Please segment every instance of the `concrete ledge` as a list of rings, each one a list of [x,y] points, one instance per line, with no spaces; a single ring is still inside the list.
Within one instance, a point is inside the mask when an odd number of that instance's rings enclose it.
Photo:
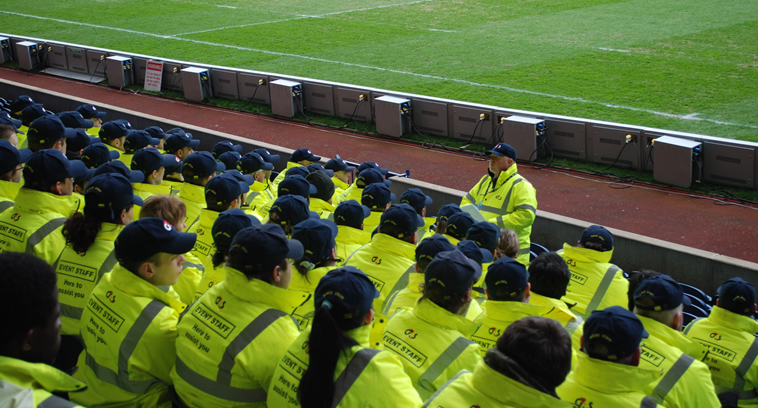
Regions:
[[[714,253],[680,245],[620,230],[608,228],[614,234],[615,248],[613,262],[626,271],[650,269],[669,274],[677,280],[698,287],[713,296],[722,281],[738,275],[749,282],[758,282],[758,264]],[[278,171],[283,169],[294,150],[163,118],[46,90],[39,88],[0,79],[0,92],[4,95],[19,95],[26,94],[55,112],[72,110],[82,104],[94,104],[109,112],[114,117],[128,119],[134,127],[140,129],[151,126],[160,126],[166,130],[175,127],[181,127],[201,140],[199,150],[210,150],[218,141],[229,140],[245,146],[245,152],[257,148],[264,148],[275,154],[281,155],[282,159],[274,169]],[[591,223],[543,211],[538,211],[532,231],[532,240],[552,250],[561,249],[564,242],[575,244],[582,232]],[[408,188],[416,187],[422,190],[435,201],[428,209],[429,214],[435,214],[441,205],[452,202],[459,203],[466,192],[407,178],[392,178],[391,190],[398,196]]]

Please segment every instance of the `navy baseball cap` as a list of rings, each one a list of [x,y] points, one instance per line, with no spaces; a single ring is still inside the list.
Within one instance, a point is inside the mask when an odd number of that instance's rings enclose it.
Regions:
[[[366,206],[361,204],[355,200],[347,200],[341,202],[336,208],[334,212],[334,219],[337,225],[343,225],[357,229],[361,227],[365,218],[370,216],[370,209]]]
[[[46,149],[35,152],[27,159],[23,174],[25,183],[37,188],[48,188],[57,182],[62,181],[66,178],[72,178],[81,177],[87,174],[87,168],[81,160],[68,160],[58,149]]]
[[[316,162],[320,161],[321,157],[313,155],[309,149],[305,148],[301,148],[294,151],[289,161],[292,162],[297,162],[305,160],[307,161]]]
[[[99,137],[105,142],[113,140],[118,139],[127,135],[129,131],[125,124],[119,121],[111,121],[103,124],[100,129],[98,133]]]
[[[249,188],[255,181],[253,176],[248,174],[244,174],[239,171],[235,169],[225,170],[222,174],[223,176],[232,177],[238,181],[244,183]]]
[[[25,163],[32,154],[31,150],[27,149],[17,149],[8,141],[0,138],[0,174],[4,174],[13,170],[21,163]]]
[[[239,153],[235,151],[229,151],[221,154],[217,157],[217,161],[224,163],[226,169],[236,169],[237,163],[241,157]]]
[[[149,147],[138,150],[133,157],[131,163],[131,169],[134,170],[140,171],[147,175],[163,167],[174,165],[174,160],[169,156],[164,155],[156,148],[152,147]]]
[[[200,144],[200,140],[196,140],[192,138],[191,134],[186,133],[182,131],[180,132],[176,131],[173,133],[167,133],[164,146],[166,151],[170,153],[173,153],[183,148],[188,146],[194,149],[196,147]],[[215,161],[215,154],[214,159]]]
[[[95,205],[100,209],[108,208],[112,210],[125,209],[133,205],[144,206],[142,198],[134,194],[131,182],[125,177],[117,173],[109,173],[93,177],[89,182],[84,192],[85,200],[87,207]]]
[[[518,298],[524,291],[528,284],[529,273],[524,265],[513,258],[503,257],[489,265],[488,271],[485,278],[485,283],[488,290],[493,298],[506,301],[511,299]]]
[[[335,186],[329,175],[321,170],[310,173],[305,179],[318,190],[318,191],[310,196],[325,201],[331,200],[335,192]]]
[[[305,220],[297,224],[293,227],[292,238],[298,240],[303,246],[305,254],[314,263],[319,263],[324,260],[331,259],[332,251],[335,247],[335,239],[338,233],[338,227],[334,222],[324,219],[314,219]]]
[[[322,171],[326,173],[330,178],[334,176],[334,172],[333,170],[329,170],[327,169],[319,163],[313,163],[305,167],[310,171],[308,172],[312,173],[318,171]]]
[[[278,163],[280,160],[280,155],[274,155],[270,153],[267,149],[260,148],[258,149],[253,150],[253,152],[259,154],[265,161],[269,163],[274,164]]]
[[[359,174],[356,180],[356,186],[359,188],[364,188],[371,184],[378,183],[382,183],[388,186],[392,184],[391,180],[386,180],[380,171],[376,169],[366,169]]]
[[[480,247],[493,252],[498,245],[501,233],[500,228],[494,223],[484,221],[482,222],[474,223],[468,230],[466,233],[466,240],[473,241]]]
[[[389,169],[381,168],[379,164],[375,162],[371,161],[367,161],[360,164],[357,169],[357,173],[359,174],[365,170],[368,169],[375,169],[379,171],[382,175],[385,175],[389,173]]]
[[[392,194],[387,186],[382,183],[375,183],[367,186],[362,190],[361,203],[373,210],[384,209],[388,203],[394,202],[398,199],[393,192]]]
[[[172,154],[164,154],[164,156],[170,158],[172,163],[168,166],[164,166],[165,168],[165,174],[182,173],[182,166],[183,164],[181,159]]]
[[[663,311],[675,309],[681,305],[691,305],[690,299],[684,295],[681,285],[668,275],[658,275],[643,280],[636,288],[634,294],[634,301],[635,307],[641,310],[656,311]]]
[[[44,144],[56,141],[64,138],[71,138],[75,137],[77,133],[75,129],[65,127],[59,118],[53,115],[46,115],[36,119],[31,123],[27,132],[27,136],[30,141],[34,141],[40,144]]]
[[[620,306],[613,306],[605,309],[593,311],[584,324],[584,351],[592,358],[608,361],[617,361],[632,355],[638,348],[642,339],[649,336],[642,323],[635,314]]]
[[[94,143],[98,143],[100,139],[94,138],[87,134],[85,130],[81,128],[76,128],[76,136],[67,140],[67,144],[66,148],[69,151],[77,152]]]
[[[457,250],[439,252],[435,257],[428,265],[424,274],[426,290],[430,290],[440,287],[444,299],[449,299],[453,296],[458,296],[462,295],[472,286],[473,282],[481,276],[481,267],[474,261],[468,258],[461,252]]]
[[[307,167],[303,166],[297,166],[299,167],[294,167],[286,170],[286,175],[285,177],[295,176],[296,175],[300,176],[305,177],[311,173],[309,169]]]
[[[88,129],[94,127],[94,122],[89,119],[85,119],[79,112],[73,111],[67,111],[65,112],[61,112],[57,115],[66,127],[73,128],[77,128]]]
[[[128,154],[132,154],[141,149],[145,148],[149,146],[156,146],[160,144],[160,139],[154,138],[147,132],[143,130],[133,130],[128,133],[124,143],[124,151]]]
[[[410,205],[403,203],[399,203],[391,206],[382,214],[379,227],[386,226],[393,226],[400,237],[411,235],[425,224],[423,219]]]
[[[194,247],[198,234],[180,232],[165,219],[154,217],[145,217],[132,222],[125,227],[116,238],[115,245],[116,258],[121,264],[144,261],[158,253],[185,254]]]
[[[285,195],[277,198],[272,205],[269,211],[269,218],[271,222],[281,225],[288,224],[294,226],[301,222],[310,218],[320,218],[318,214],[309,210],[309,205],[304,197],[297,195]]]
[[[51,113],[44,108],[42,104],[34,104],[26,107],[22,110],[20,116],[22,123],[29,124],[39,117],[50,115]]]
[[[721,307],[738,314],[749,314],[752,310],[756,300],[755,290],[754,285],[738,277],[735,277],[724,282],[718,289],[717,293],[719,297],[719,303]]]
[[[601,226],[597,225],[592,225],[583,231],[579,242],[583,245],[589,242],[597,242],[601,244],[605,252],[613,249],[613,237],[611,233],[605,228]]]
[[[306,198],[310,197],[311,194],[317,194],[317,187],[309,183],[305,177],[298,175],[292,175],[284,178],[278,185],[278,196],[280,197],[288,195],[297,195]]]
[[[261,225],[260,221],[256,218],[247,214],[241,209],[236,208],[221,212],[215,221],[212,227],[212,234],[215,246],[219,248],[227,249],[231,247],[232,240],[240,230],[256,225]]]
[[[238,231],[234,237],[229,251],[230,255],[237,254],[244,259],[245,268],[252,270],[270,269],[279,264],[285,259],[302,259],[304,252],[302,244],[298,240],[288,239],[281,227],[274,224],[255,225]]]
[[[223,175],[211,178],[205,186],[205,197],[206,203],[215,203],[217,206],[228,207],[234,199],[238,199],[240,195],[247,193],[249,190],[249,186],[244,182],[239,181],[232,176],[226,175]]]
[[[166,134],[163,130],[163,129],[158,126],[152,126],[144,129],[144,131],[148,133],[151,137],[159,139],[166,139]]]
[[[245,174],[252,174],[260,170],[273,170],[273,164],[268,162],[259,154],[254,152],[250,152],[240,157],[236,164],[236,168],[240,171]]]
[[[432,204],[433,201],[431,197],[425,195],[420,189],[416,188],[410,188],[403,193],[400,197],[400,203],[407,203],[413,207],[419,213],[428,205]]]
[[[340,171],[352,172],[356,167],[350,166],[341,159],[342,158],[336,157],[338,158],[330,159],[324,166],[325,169],[331,170],[335,172]]]
[[[4,125],[12,127],[17,134],[26,134],[22,131],[20,131],[16,125],[16,121],[5,117],[4,116],[0,116],[0,125]],[[6,113],[7,115],[7,112],[3,112]]]
[[[438,253],[448,251],[453,251],[457,248],[446,238],[439,234],[434,234],[423,240],[418,244],[415,250],[415,258],[416,262],[424,260],[431,262]]]
[[[100,111],[93,105],[85,104],[77,107],[75,111],[79,113],[83,117],[86,119],[101,118],[105,117],[107,112]]]
[[[380,294],[369,277],[359,269],[351,266],[346,266],[330,271],[320,279],[314,293],[314,303],[316,311],[324,305],[329,308],[331,316],[336,320],[356,321],[362,319],[372,307],[374,299],[379,298]]]
[[[192,135],[181,128],[180,127],[177,127],[170,129],[164,133],[168,134],[166,135],[168,136],[172,134],[189,135],[191,139],[192,137]]]
[[[117,119],[113,121],[124,125],[127,130],[132,130],[134,129],[131,123],[126,119]]]
[[[27,95],[20,95],[9,104],[9,108],[13,114],[21,111],[25,108],[35,103],[33,99]]]
[[[106,145],[102,143],[94,143],[83,149],[81,159],[88,168],[96,168],[103,164],[119,158],[121,154],[117,151],[108,149]]]
[[[446,220],[454,214],[462,212],[462,211],[458,205],[453,203],[449,203],[451,204],[446,204],[441,207],[438,211],[437,216],[438,220],[444,219]]]
[[[475,222],[475,221],[471,215],[467,213],[461,211],[450,216],[447,221],[446,233],[458,239],[461,239],[465,238],[468,231]]]
[[[457,248],[462,252],[470,259],[475,260],[480,266],[484,263],[489,263],[493,261],[494,257],[492,252],[480,247],[473,241],[464,240],[457,243]],[[440,236],[444,238],[441,234]]]
[[[104,163],[97,167],[94,177],[102,174],[115,173],[123,175],[133,183],[140,183],[144,181],[144,174],[140,171],[131,171],[122,161],[117,160]]]
[[[7,112],[3,110],[1,111],[0,112],[0,118],[6,121],[10,122],[10,124],[16,128],[16,132],[18,133],[25,134],[17,129],[24,125],[23,124],[22,121],[14,118]],[[6,124],[8,123],[3,123]]]
[[[204,178],[210,176],[215,172],[221,172],[226,169],[224,163],[216,161],[210,152],[196,152],[184,158],[182,171],[185,176],[194,179]]]
[[[515,149],[509,145],[505,143],[498,143],[489,153],[499,156],[505,156],[515,160],[517,159],[517,155]]]
[[[243,149],[242,145],[235,145],[229,141],[221,141],[214,145],[211,151],[214,157],[219,158],[223,154],[227,152],[234,152],[241,153]]]

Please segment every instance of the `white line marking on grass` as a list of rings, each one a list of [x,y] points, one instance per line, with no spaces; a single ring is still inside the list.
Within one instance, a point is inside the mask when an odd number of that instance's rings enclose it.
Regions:
[[[681,115],[641,108],[589,100],[579,97],[573,97],[515,88],[502,85],[480,83],[466,80],[412,72],[340,61],[302,55],[231,45],[158,34],[78,22],[6,11],[0,10],[0,13],[70,24],[125,32],[153,37],[227,48],[261,53],[271,55],[281,56],[366,69],[399,74],[429,79],[459,83],[472,86],[496,89],[531,95],[599,105],[605,107],[635,111],[684,120],[704,121],[723,125],[738,126],[758,129],[758,126],[697,117],[693,114]],[[434,0],[421,0],[425,2]]]
[[[180,36],[203,33],[237,28],[241,28],[253,26],[278,23],[298,20],[310,18],[325,18],[323,17],[349,13],[374,10],[415,4],[428,2],[436,0],[416,0],[410,2],[386,5],[365,8],[348,10],[314,15],[303,15],[287,19],[276,20],[261,22],[240,25],[223,27],[197,31],[174,34],[174,36]]]
[[[434,29],[427,29],[428,31],[441,32],[451,33],[455,33],[457,32],[452,30]]]
[[[608,51],[618,52],[625,53],[631,53],[631,51],[630,50],[612,49],[613,48],[598,47],[598,49]]]
[[[223,5],[216,5],[216,7],[223,8],[235,9],[238,7]]]

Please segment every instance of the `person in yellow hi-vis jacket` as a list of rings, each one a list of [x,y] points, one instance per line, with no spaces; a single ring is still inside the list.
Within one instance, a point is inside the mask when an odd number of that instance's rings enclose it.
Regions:
[[[287,173],[291,168],[298,167],[307,166],[313,163],[319,162],[322,158],[320,156],[316,156],[307,148],[300,148],[293,152],[288,162],[285,170],[281,171],[272,183],[273,191],[277,192],[277,194],[275,198],[278,197],[278,184],[286,177]]]
[[[206,208],[205,193],[205,186],[210,179],[226,169],[223,162],[217,162],[209,152],[196,152],[186,157],[183,161],[182,172],[184,180],[181,190],[178,196],[185,204],[187,209],[185,222],[188,228],[192,226],[199,221],[200,214],[202,209]]]
[[[60,344],[59,332],[60,326],[57,282],[55,273],[50,266],[40,259],[28,254],[14,253],[0,253],[0,307],[9,312],[3,319],[3,331],[0,337],[0,404],[4,407],[61,407],[72,408],[77,406],[53,394],[75,393],[86,389],[87,385],[52,366]]]
[[[530,303],[534,305],[550,306],[554,309],[544,316],[557,321],[565,328],[569,335],[572,335],[583,322],[583,319],[572,312],[566,303],[560,299],[564,296],[571,276],[566,263],[559,255],[553,252],[547,252],[540,255],[531,262],[528,269],[530,288]],[[578,338],[574,347],[577,351],[579,347]]]
[[[424,275],[424,295],[412,309],[403,309],[390,318],[383,335],[382,341],[385,349],[395,353],[405,368],[421,398],[425,400],[462,370],[473,370],[481,359],[478,344],[467,339],[477,330],[478,324],[471,322],[463,316],[472,300],[471,295],[473,281],[481,275],[481,270],[476,262],[467,258],[462,252],[456,250],[438,253],[428,265]]]
[[[338,234],[336,238],[336,253],[338,258],[344,261],[354,252],[371,241],[371,231],[365,231],[363,222],[370,214],[370,210],[367,206],[361,205],[357,200],[347,200],[340,203],[336,208],[334,214],[334,221],[338,227]]]
[[[171,193],[171,187],[163,182],[166,166],[170,166],[174,164],[174,158],[169,155],[162,155],[159,150],[153,147],[148,147],[139,150],[133,155],[130,166],[132,171],[141,172],[144,176],[144,180],[133,184],[135,193],[145,200],[154,195],[162,195],[169,196]],[[141,206],[137,206],[134,211],[135,219],[140,219],[140,214]]]
[[[241,229],[235,236],[226,263],[226,280],[212,287],[196,301],[182,318],[178,328],[176,367],[171,372],[177,398],[186,406],[207,408],[264,407],[275,369],[281,357],[299,334],[297,325],[289,314],[311,296],[305,292],[287,290],[293,273],[289,259],[300,259],[303,254],[303,247],[298,241],[288,239],[279,226],[268,224]]]
[[[81,331],[86,350],[79,356],[78,369],[74,376],[88,384],[88,390],[72,395],[73,402],[89,407],[132,406],[171,407],[168,385],[171,381],[169,374],[175,363],[176,356],[175,343],[177,335],[176,326],[180,315],[186,307],[171,288],[181,273],[182,255],[191,249],[196,239],[196,234],[180,232],[163,218],[147,217],[130,223],[121,232],[115,241],[116,267],[99,282],[90,296],[81,318]]]
[[[334,171],[334,174],[331,178],[335,186],[335,191],[333,197],[336,200],[350,185],[349,179],[356,167],[350,166],[346,163],[337,155],[337,157],[329,160],[324,166],[325,169]]]
[[[99,132],[103,122],[102,118],[104,118],[107,113],[103,111],[99,111],[94,105],[84,104],[77,107],[75,111],[79,113],[85,119],[93,121],[93,126],[85,130],[87,133],[93,136],[99,136]]]
[[[29,149],[17,149],[13,144],[6,140],[0,140],[0,213],[1,213],[14,205],[14,201],[21,186],[23,170],[23,165],[32,153]]]
[[[329,271],[319,282],[315,290],[313,303],[316,311],[312,323],[294,342],[280,359],[268,392],[267,403],[268,408],[299,407],[303,405],[315,408],[346,407],[418,407],[421,402],[400,362],[389,352],[374,350],[369,347],[369,334],[373,313],[373,299],[380,295],[371,280],[359,270],[353,267],[345,267]]]
[[[685,335],[708,349],[709,353],[704,362],[709,366],[712,380],[721,401],[735,403],[742,407],[758,407],[758,339],[755,335],[758,331],[758,322],[752,318],[758,308],[754,285],[738,277],[724,281],[718,289],[718,299],[709,317],[692,321],[684,331]]]
[[[476,206],[486,220],[496,224],[501,228],[514,230],[519,235],[520,249],[517,260],[527,266],[529,262],[531,229],[536,216],[537,207],[536,192],[532,184],[519,174],[516,162],[517,155],[513,147],[505,143],[499,143],[491,151],[488,173],[479,181],[461,201],[461,207],[470,204]]]
[[[531,408],[568,408],[577,406],[560,400],[554,389],[563,382],[571,367],[571,343],[568,335],[557,322],[543,317],[530,316],[520,319],[509,326],[497,340],[497,347],[487,350],[483,360],[479,362],[472,372],[463,370],[434,394],[423,407],[467,407],[473,403],[480,408],[503,408],[508,407]]]

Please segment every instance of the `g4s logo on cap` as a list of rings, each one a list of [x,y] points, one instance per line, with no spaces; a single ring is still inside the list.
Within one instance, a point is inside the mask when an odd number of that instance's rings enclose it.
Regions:
[[[164,221],[163,226],[166,231],[171,231],[173,227],[172,226],[168,221]]]

